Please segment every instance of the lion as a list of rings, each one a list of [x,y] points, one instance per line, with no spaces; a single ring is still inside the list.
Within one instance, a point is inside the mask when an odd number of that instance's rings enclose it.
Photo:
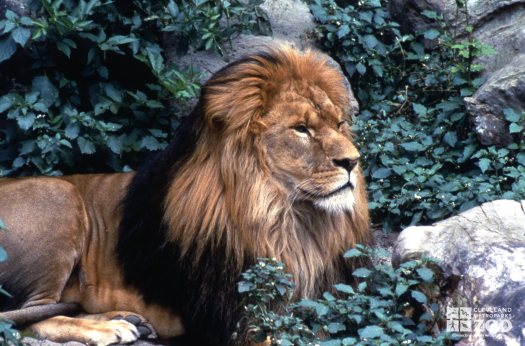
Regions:
[[[14,296],[1,302],[4,315],[30,324],[29,329],[38,336],[60,342],[72,340],[97,345],[129,342],[152,335],[169,338],[185,335],[196,345],[222,345],[234,343],[230,338],[242,311],[236,286],[241,274],[260,258],[276,258],[284,263],[296,286],[296,298],[312,298],[332,288],[333,284],[350,280],[353,265],[341,255],[357,243],[371,243],[365,185],[350,125],[352,105],[344,77],[325,55],[312,49],[300,50],[283,45],[268,48],[227,65],[216,73],[203,85],[198,103],[190,115],[186,117],[169,146],[152,157],[135,173],[92,174],[57,177],[36,177],[0,180],[0,217],[8,229],[0,234],[0,244],[7,249],[9,259],[0,265],[0,283]]]

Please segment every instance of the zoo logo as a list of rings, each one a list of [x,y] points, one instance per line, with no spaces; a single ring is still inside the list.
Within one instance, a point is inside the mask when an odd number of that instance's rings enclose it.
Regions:
[[[447,331],[452,332],[457,332],[463,335],[472,333],[479,334],[487,334],[492,336],[496,336],[507,332],[512,329],[512,323],[508,318],[496,319],[485,319],[473,313],[472,308],[468,307],[447,307],[446,317],[447,321]],[[504,317],[508,317],[506,314]]]

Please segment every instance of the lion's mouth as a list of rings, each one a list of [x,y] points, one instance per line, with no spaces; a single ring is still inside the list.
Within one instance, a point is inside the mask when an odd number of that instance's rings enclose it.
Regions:
[[[349,181],[348,182],[332,191],[325,194],[315,193],[310,192],[302,189],[301,190],[305,195],[311,198],[318,199],[326,199],[334,196],[341,192],[342,192],[347,189],[354,189],[354,185]]]

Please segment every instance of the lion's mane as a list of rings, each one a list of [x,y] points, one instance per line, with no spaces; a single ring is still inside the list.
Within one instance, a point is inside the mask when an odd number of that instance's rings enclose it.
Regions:
[[[274,257],[284,262],[296,283],[298,296],[312,297],[339,281],[347,280],[352,266],[343,260],[342,253],[356,243],[368,243],[370,239],[368,214],[362,176],[355,192],[356,202],[352,212],[335,214],[303,204],[292,204],[287,191],[276,184],[264,162],[258,142],[258,121],[269,107],[273,97],[285,83],[307,83],[323,89],[334,103],[346,109],[350,108],[348,94],[342,75],[321,54],[311,51],[300,53],[285,46],[249,56],[223,68],[204,84],[199,102],[192,113],[186,117],[169,146],[150,160],[137,172],[122,203],[123,215],[119,231],[118,255],[123,267],[126,280],[142,292],[146,300],[168,306],[181,313],[188,332],[203,337],[199,343],[225,344],[233,330],[239,311],[236,283],[241,273],[254,263],[258,257]]]

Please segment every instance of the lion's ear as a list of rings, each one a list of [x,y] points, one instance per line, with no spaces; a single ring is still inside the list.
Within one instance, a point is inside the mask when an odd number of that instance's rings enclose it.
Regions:
[[[222,75],[215,76],[206,83],[203,88],[204,107],[206,124],[215,130],[230,131],[249,128],[252,130],[262,129],[257,126],[257,122],[261,119],[268,109],[277,92],[277,86],[272,82],[266,79],[266,74],[258,71],[252,66],[245,67],[241,65],[231,71],[227,78],[222,77]]]

